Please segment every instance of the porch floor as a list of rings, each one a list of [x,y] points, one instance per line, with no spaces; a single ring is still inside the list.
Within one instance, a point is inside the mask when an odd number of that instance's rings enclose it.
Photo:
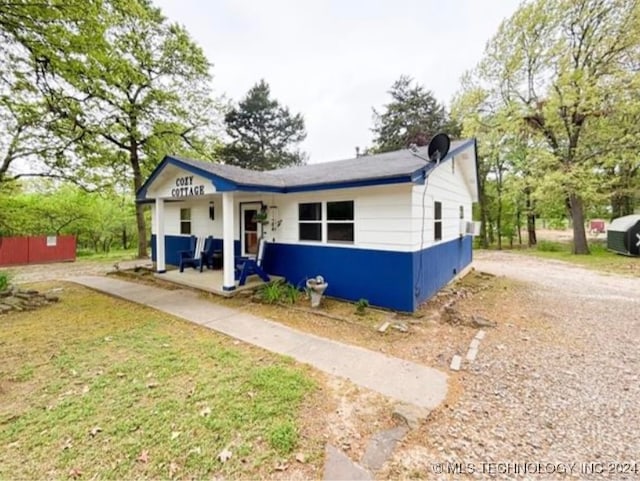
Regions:
[[[264,283],[258,276],[254,275],[248,277],[245,285],[241,286],[236,282],[236,289],[231,291],[226,291],[222,289],[223,283],[223,271],[206,269],[202,273],[197,269],[187,268],[181,273],[178,269],[172,270],[168,270],[164,273],[157,273],[153,275],[160,279],[176,284],[190,287],[225,297],[231,297],[236,295],[241,292],[255,289]],[[271,281],[281,280],[285,279],[280,276],[269,275]]]

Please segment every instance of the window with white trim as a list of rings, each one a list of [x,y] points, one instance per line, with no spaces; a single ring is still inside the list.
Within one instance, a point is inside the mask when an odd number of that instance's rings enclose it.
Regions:
[[[311,203],[299,203],[299,240],[304,241],[322,241],[322,203],[318,202]]]
[[[434,241],[442,240],[442,203],[438,201],[434,201]]]
[[[336,202],[327,202],[327,242],[354,243],[354,201],[338,201]]]
[[[187,235],[191,234],[191,208],[180,208],[180,230],[181,234],[187,234]]]
[[[303,203],[298,204],[299,210],[299,241],[311,241],[333,243],[354,243],[354,201],[349,201],[329,201],[325,203],[321,202]]]

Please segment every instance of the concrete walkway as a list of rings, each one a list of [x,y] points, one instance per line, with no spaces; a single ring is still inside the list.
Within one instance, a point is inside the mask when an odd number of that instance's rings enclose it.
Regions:
[[[204,326],[218,332],[273,352],[288,356],[330,374],[348,379],[357,384],[402,402],[433,409],[444,400],[447,390],[447,376],[438,370],[361,348],[330,340],[296,330],[274,322],[216,304],[200,298],[194,292],[182,290],[168,290],[106,277],[83,276],[68,279],[79,284],[130,301],[145,305]]]

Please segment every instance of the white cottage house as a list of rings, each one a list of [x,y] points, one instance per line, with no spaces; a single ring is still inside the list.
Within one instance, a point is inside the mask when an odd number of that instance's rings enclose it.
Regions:
[[[222,252],[223,289],[229,291],[236,288],[234,277],[234,256],[255,254],[260,236],[268,240],[263,267],[267,273],[285,277],[290,283],[303,288],[307,279],[321,274],[329,284],[327,295],[350,300],[367,299],[371,304],[402,311],[413,311],[470,264],[472,257],[472,240],[469,227],[472,216],[472,203],[478,200],[476,143],[472,139],[452,142],[450,151],[439,163],[428,161],[426,146],[415,151],[404,150],[337,161],[262,172],[166,155],[137,193],[137,201],[152,203],[152,256],[158,272],[165,272],[166,266],[178,264],[178,251],[188,249],[190,236],[213,236]],[[260,212],[267,217],[265,225],[256,222]]]

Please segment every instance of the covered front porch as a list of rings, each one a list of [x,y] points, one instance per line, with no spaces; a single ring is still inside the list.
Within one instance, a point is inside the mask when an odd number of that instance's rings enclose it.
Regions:
[[[250,278],[242,287],[238,281],[238,262],[239,256],[255,264],[254,271],[261,265],[263,258],[258,256],[259,241],[264,235],[264,223],[268,214],[273,222],[278,208],[273,203],[265,204],[265,197],[269,194],[273,202],[276,187],[254,185],[258,178],[253,179],[242,169],[227,166],[166,157],[136,194],[138,202],[152,203],[152,257],[158,277],[179,284],[227,296],[238,291],[255,288],[261,281],[257,278]],[[215,267],[220,270],[202,272],[185,269],[184,274],[170,269],[181,264],[184,259],[192,260],[201,255],[204,239],[212,239],[208,249],[213,248],[216,255]],[[252,185],[244,185],[241,181],[251,181]],[[244,282],[244,276],[239,276],[240,282]]]
[[[242,286],[237,286],[232,290],[227,290],[223,288],[223,270],[205,270],[201,273],[198,269],[185,269],[183,273],[177,270],[168,270],[163,273],[156,273],[155,277],[159,279],[183,286],[193,288],[225,297],[230,297],[235,296],[241,293],[254,290],[265,283],[257,276],[248,276],[246,283]],[[270,275],[271,281],[283,280],[283,277]]]

